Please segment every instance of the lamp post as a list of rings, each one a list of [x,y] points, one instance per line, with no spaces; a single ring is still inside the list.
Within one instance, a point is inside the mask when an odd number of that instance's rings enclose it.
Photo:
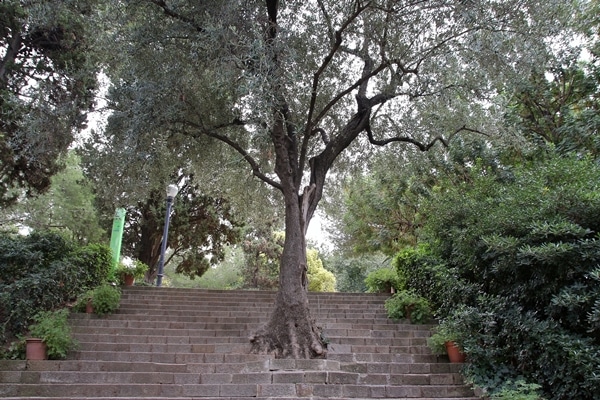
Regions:
[[[175,197],[178,191],[177,185],[171,184],[167,186],[166,193],[167,193],[166,204],[166,214],[163,232],[160,257],[159,261],[157,277],[156,286],[161,288],[163,275],[165,256],[168,234],[170,218],[172,204]]]

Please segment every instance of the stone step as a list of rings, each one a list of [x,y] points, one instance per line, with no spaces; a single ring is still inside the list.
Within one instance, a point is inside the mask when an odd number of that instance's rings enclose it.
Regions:
[[[157,344],[191,344],[239,343],[240,339],[246,337],[239,335],[220,335],[202,336],[195,332],[191,335],[186,335],[176,330],[168,335],[156,335],[156,332],[149,330],[141,334],[134,335],[130,334],[126,331],[122,334],[104,334],[100,333],[96,330],[91,329],[85,331],[79,330],[75,334],[76,339],[81,343],[114,343]],[[427,339],[418,337],[362,337],[332,336],[325,330],[324,335],[327,339],[328,343],[335,344],[361,345],[388,346],[398,346],[402,347],[411,346],[426,346]],[[204,331],[208,335],[212,331]]]
[[[159,315],[168,314],[172,316],[192,316],[206,318],[238,318],[242,317],[263,318],[270,315],[272,308],[256,309],[258,308],[245,308],[234,310],[228,307],[223,307],[223,311],[219,312],[219,307],[212,307],[211,311],[203,310],[199,310],[192,307],[177,306],[151,307],[146,307],[137,304],[133,305],[122,304],[118,312],[119,314],[136,315]],[[310,311],[315,318],[357,319],[375,319],[384,320],[388,318],[385,310],[334,310],[314,309]]]
[[[282,398],[298,397],[305,398],[323,397],[328,398],[432,398],[468,398],[473,396],[471,391],[463,385],[358,385],[341,382],[337,384],[307,383],[270,383],[208,384],[163,384],[155,383],[102,384],[94,383],[83,383],[71,384],[57,383],[50,385],[30,384],[6,385],[0,386],[0,397],[59,398],[64,399],[66,395],[77,398],[86,398],[92,393],[97,397],[120,398],[146,398],[150,397],[163,398],[185,397],[214,398],[232,397],[245,398],[251,397]]]
[[[262,355],[248,355],[246,362],[242,362],[242,355],[232,356],[227,354],[226,357],[220,357],[217,362],[188,363],[184,364],[144,362],[126,362],[91,360],[65,360],[57,361],[53,360],[35,361],[13,360],[0,360],[0,372],[39,371],[71,371],[94,372],[106,371],[121,372],[162,372],[185,373],[238,373],[249,372],[310,370],[311,371],[342,371],[358,373],[411,374],[459,374],[463,365],[444,362],[432,363],[390,363],[376,362],[344,363],[334,360],[323,360],[319,359],[309,360],[275,359]],[[214,360],[214,355],[210,357]]]
[[[223,317],[217,321],[205,322],[203,318],[190,316],[186,317],[180,316],[139,314],[114,314],[108,317],[102,317],[86,314],[74,314],[70,319],[71,326],[118,327],[134,327],[189,329],[219,329],[219,325],[226,329],[246,329],[250,327],[256,328],[268,320],[267,316],[254,322],[236,322],[234,318]],[[317,321],[317,325],[328,329],[364,330],[423,331],[423,335],[429,335],[431,328],[435,325],[409,325],[396,323],[387,319],[330,319]]]
[[[259,290],[222,290],[190,288],[169,288],[165,287],[159,288],[147,286],[129,286],[123,288],[123,295],[135,295],[136,298],[142,298],[146,296],[173,297],[183,297],[234,300],[238,300],[245,301],[257,299],[274,301],[277,291]],[[392,295],[387,293],[353,293],[331,292],[309,292],[308,297],[309,301],[319,301],[334,302],[338,301],[349,302],[377,302],[381,303]]]
[[[97,371],[92,372],[74,371],[28,371],[20,371],[0,372],[0,382],[11,384],[21,383],[34,384],[90,384],[101,382],[108,384],[146,383],[151,384],[244,384],[248,383],[275,384],[285,383],[306,384],[341,384],[364,385],[459,385],[463,382],[459,373],[423,374],[358,373],[345,371],[279,371],[204,373],[187,372],[155,371],[151,372]]]
[[[244,295],[238,298],[239,291],[232,291],[220,295],[210,292],[186,295],[174,295],[167,291],[152,289],[146,293],[140,292],[135,292],[125,288],[122,292],[121,297],[124,303],[131,304],[147,303],[150,304],[172,304],[185,305],[190,303],[200,306],[204,304],[209,304],[218,305],[225,304],[235,308],[242,306],[267,306],[272,307],[275,300],[275,296],[265,296],[261,297]],[[373,294],[339,296],[328,296],[324,294],[308,294],[308,301],[310,305],[316,308],[332,308],[338,306],[343,309],[362,308],[367,308],[374,305],[377,309],[383,309],[385,301],[390,297]]]
[[[144,400],[227,400],[248,400],[248,397],[178,397],[144,397]],[[67,400],[138,400],[140,397],[82,397],[80,396],[76,397],[64,396],[60,399]],[[417,397],[412,400],[479,400],[479,397],[457,397],[447,398],[445,397],[429,398]],[[307,400],[307,397],[274,397],[252,397],[251,400]],[[40,400],[40,397],[4,397],[5,400]],[[320,397],[310,396],[309,400],[346,400],[347,398]]]

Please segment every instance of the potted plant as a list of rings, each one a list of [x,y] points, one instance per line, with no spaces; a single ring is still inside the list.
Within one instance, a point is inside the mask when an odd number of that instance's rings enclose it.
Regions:
[[[458,336],[455,330],[451,326],[450,324],[443,321],[440,325],[434,328],[434,332],[427,342],[433,353],[438,355],[447,354],[451,363],[465,363],[465,356],[458,342]]]
[[[72,337],[70,327],[67,320],[68,314],[67,308],[55,311],[44,311],[37,314],[34,318],[34,323],[30,327],[30,333],[31,337],[27,339],[26,356],[27,359],[61,359],[66,358],[68,352],[77,346],[76,340]]]
[[[113,313],[119,308],[121,296],[120,290],[116,287],[109,284],[103,284],[92,291],[91,300],[91,305],[93,308],[93,314],[102,315]]]
[[[408,290],[404,290],[396,293],[385,302],[385,308],[388,313],[388,317],[395,320],[408,319],[413,323],[425,323],[430,320],[432,315],[429,303],[424,297],[418,295],[412,291]]]
[[[149,267],[144,263],[138,260],[134,260],[129,263],[122,262],[118,264],[116,271],[116,275],[119,279],[120,283],[126,286],[132,286],[136,279],[142,279],[145,275]]]

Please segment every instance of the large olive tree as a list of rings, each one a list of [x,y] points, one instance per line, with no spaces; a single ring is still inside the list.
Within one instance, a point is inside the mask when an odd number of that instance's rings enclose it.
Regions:
[[[285,241],[280,265],[279,288],[271,318],[252,338],[254,351],[274,353],[278,357],[317,357],[326,355],[326,348],[309,311],[307,296],[306,230],[322,198],[328,173],[343,160],[359,165],[372,148],[405,143],[425,152],[437,143],[446,145],[455,134],[495,133],[491,96],[504,80],[515,79],[521,73],[544,63],[546,37],[560,38],[561,18],[572,12],[568,2],[521,0],[491,1],[335,0],[289,1],[224,0],[211,2],[139,0],[115,3],[114,18],[120,18],[110,42],[115,46],[112,73],[115,93],[127,94],[127,106],[115,107],[112,126],[129,135],[131,146],[148,145],[186,151],[196,141],[211,139],[225,145],[251,170],[254,176],[280,193],[285,209]],[[151,161],[140,153],[131,160],[143,166]],[[214,149],[209,157],[221,157]]]

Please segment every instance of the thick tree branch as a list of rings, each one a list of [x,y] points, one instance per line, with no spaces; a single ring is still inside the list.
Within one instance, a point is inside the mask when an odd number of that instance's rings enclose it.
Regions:
[[[370,125],[366,130],[370,144],[380,146],[384,146],[390,143],[397,142],[401,142],[413,144],[422,151],[429,151],[438,141],[441,142],[444,147],[448,147],[450,141],[454,136],[463,131],[481,134],[487,136],[486,134],[480,131],[462,126],[450,134],[446,140],[443,136],[436,136],[433,140],[428,143],[423,143],[413,138],[405,136],[395,137],[382,140],[378,140],[374,138]]]
[[[156,5],[161,8],[166,15],[180,21],[188,24],[192,26],[196,31],[200,32],[204,32],[204,28],[197,24],[193,19],[178,13],[169,7],[164,0],[150,0],[150,2]]]
[[[313,75],[313,80],[311,90],[311,95],[303,139],[300,152],[299,167],[302,171],[305,165],[309,142],[313,128],[317,125],[320,118],[315,121],[312,120],[315,111],[319,82],[321,77],[341,47],[342,41],[342,34],[359,15],[368,7],[369,3],[362,6],[358,3],[355,11],[351,14],[340,28],[333,33],[331,49],[324,59],[317,71]],[[333,31],[324,6],[321,1],[319,3],[325,16],[329,23],[329,29]]]
[[[7,86],[8,80],[6,76],[8,67],[13,64],[19,51],[21,45],[22,39],[19,31],[13,33],[13,35],[10,39],[8,45],[6,49],[5,55],[0,64],[0,83],[3,88]]]
[[[240,154],[243,158],[250,166],[254,176],[255,176],[264,182],[281,191],[283,190],[281,184],[269,177],[261,171],[260,166],[256,160],[238,143],[229,137],[221,134],[215,130],[233,126],[238,126],[243,125],[242,121],[236,119],[230,123],[220,125],[212,129],[205,128],[199,124],[188,121],[173,121],[191,127],[202,135],[213,138],[226,144]],[[191,135],[189,131],[181,130],[180,132],[187,135]]]

